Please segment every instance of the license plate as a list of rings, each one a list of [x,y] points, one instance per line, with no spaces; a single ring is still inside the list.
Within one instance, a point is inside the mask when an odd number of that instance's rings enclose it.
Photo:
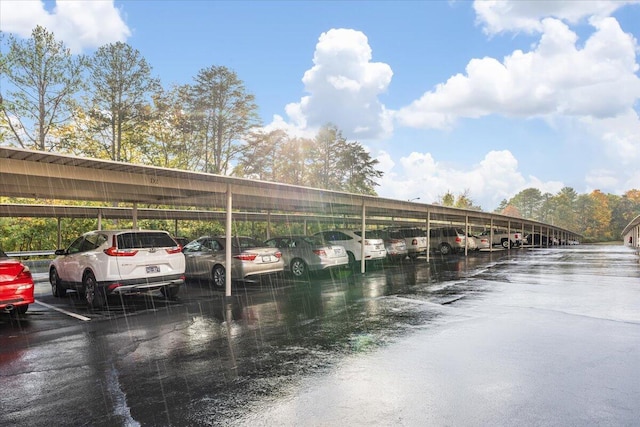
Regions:
[[[159,266],[146,266],[146,272],[149,273],[159,273],[160,271],[160,270]]]
[[[270,256],[262,256],[262,261],[265,262],[271,262],[273,261],[273,257],[269,255]]]
[[[337,255],[342,255],[342,250],[340,249],[334,249],[334,254]]]
[[[380,245],[375,245],[376,250],[381,250],[382,248],[382,246]]]

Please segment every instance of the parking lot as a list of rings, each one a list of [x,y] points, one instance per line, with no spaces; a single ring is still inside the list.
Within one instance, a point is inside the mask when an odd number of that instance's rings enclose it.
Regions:
[[[344,271],[322,274],[308,281],[272,276],[258,283],[236,283],[231,297],[205,283],[189,282],[175,300],[167,300],[158,292],[109,299],[108,307],[90,310],[73,292],[63,299],[51,297],[48,282],[38,281],[36,300],[23,322],[0,316],[2,381],[12,393],[4,393],[0,424],[63,425],[227,425],[430,424],[477,425],[496,424],[630,424],[640,416],[637,362],[640,357],[640,291],[636,285],[640,276],[637,255],[623,247],[576,246],[555,249],[517,250],[432,258],[429,264],[421,257],[414,263],[372,266],[365,275]]]

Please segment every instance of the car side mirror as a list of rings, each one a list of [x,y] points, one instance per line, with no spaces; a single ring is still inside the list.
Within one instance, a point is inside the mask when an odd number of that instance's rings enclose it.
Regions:
[[[57,249],[54,253],[56,256],[65,255],[66,255],[66,249]]]

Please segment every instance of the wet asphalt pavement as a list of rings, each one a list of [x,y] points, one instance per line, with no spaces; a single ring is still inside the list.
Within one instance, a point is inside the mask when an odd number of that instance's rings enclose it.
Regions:
[[[431,259],[398,266],[374,266],[364,276],[343,271],[302,281],[272,277],[257,283],[237,284],[231,298],[203,283],[188,283],[176,300],[165,300],[159,293],[111,299],[105,310],[89,311],[73,293],[63,299],[52,298],[47,282],[38,283],[35,303],[21,322],[0,314],[0,425],[61,426],[137,426],[299,425],[310,426],[359,425],[511,425],[638,425],[640,414],[640,256],[623,246],[579,246],[553,249],[518,250]]]

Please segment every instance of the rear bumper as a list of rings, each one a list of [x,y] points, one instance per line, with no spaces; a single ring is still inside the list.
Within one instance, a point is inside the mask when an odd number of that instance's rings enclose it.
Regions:
[[[174,274],[176,275],[171,275],[133,279],[118,281],[113,281],[99,282],[98,285],[106,289],[107,294],[118,294],[129,293],[146,290],[158,289],[167,286],[180,286],[184,284],[185,280],[185,274]]]
[[[34,284],[17,284],[15,285],[5,286],[0,297],[0,311],[11,310],[14,306],[28,305],[34,303]]]

